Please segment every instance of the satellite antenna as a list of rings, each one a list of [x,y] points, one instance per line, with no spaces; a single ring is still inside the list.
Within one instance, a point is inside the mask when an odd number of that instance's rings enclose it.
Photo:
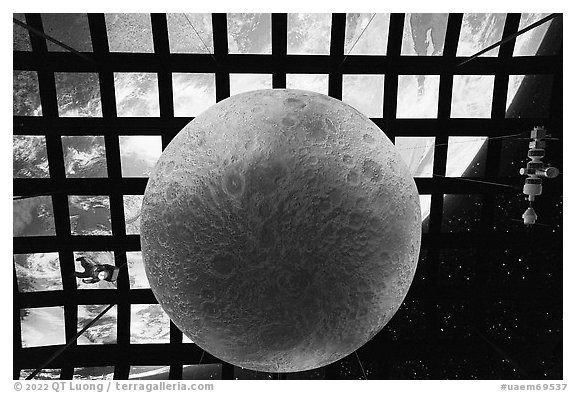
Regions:
[[[546,139],[550,135],[546,135],[546,131],[544,127],[535,127],[530,133],[530,138],[528,156],[530,159],[525,168],[520,168],[520,174],[527,177],[523,188],[523,192],[527,197],[530,204],[522,216],[524,224],[528,226],[534,225],[538,217],[534,208],[534,202],[537,196],[542,195],[542,182],[543,178],[554,178],[558,176],[559,172],[557,168],[545,165],[542,160],[545,155]]]

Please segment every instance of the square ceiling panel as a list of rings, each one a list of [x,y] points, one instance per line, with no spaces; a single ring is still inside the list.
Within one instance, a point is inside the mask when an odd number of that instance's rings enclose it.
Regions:
[[[13,202],[13,236],[45,236],[56,235],[52,199],[50,196],[39,196],[22,199],[15,199]]]
[[[267,13],[228,13],[227,18],[228,44],[228,52],[231,54],[270,54],[272,49],[271,26],[271,14]]]
[[[171,53],[214,53],[211,14],[178,13],[180,14],[166,14],[168,28],[169,44]]]
[[[322,94],[328,94],[328,84],[329,80],[327,74],[286,74],[286,88],[291,89],[296,89],[312,91]]]
[[[375,14],[363,13],[350,13],[346,15],[346,31],[344,53],[352,55],[386,55],[390,18],[390,14],[385,14],[379,13]]]
[[[434,154],[434,149],[435,137],[396,137],[394,143],[398,151],[413,177],[432,177]]]
[[[523,34],[516,38],[513,55],[516,56],[533,56],[538,55],[538,50],[546,33],[548,30],[552,21],[549,21]],[[544,13],[522,13],[519,26],[519,30],[524,29],[533,24],[536,23],[550,14]]]
[[[119,136],[119,141],[120,159],[123,177],[148,177],[150,174],[162,152],[162,148],[160,136],[148,135],[135,135],[133,136]]]
[[[403,55],[434,56],[441,56],[443,51],[448,19],[448,14],[436,14],[432,13],[418,14],[406,14],[404,24],[404,29],[401,53]]]
[[[272,88],[272,74],[230,74],[230,96],[250,91],[264,89],[268,89]]]
[[[299,14],[288,14],[288,39],[287,54],[318,54],[322,55],[329,54],[330,46],[331,16],[330,14],[319,13],[313,14],[297,13]]]
[[[140,14],[136,13],[128,14],[110,13],[105,15],[108,41],[110,52],[150,53],[153,52],[153,44],[151,20],[149,14]]]
[[[178,117],[190,117],[198,115],[211,106],[216,103],[215,82],[215,75],[212,73],[172,73],[172,82],[174,106],[174,115]]]
[[[117,114],[121,117],[158,117],[159,115],[158,77],[156,73],[125,73],[114,73],[114,82]]]
[[[19,292],[34,292],[58,290],[63,290],[60,266],[59,255],[56,251],[51,253],[19,254],[14,255],[14,262],[16,269],[17,283]]]
[[[342,101],[354,107],[367,116],[372,118],[383,116],[383,105],[384,75],[347,75],[343,75],[342,94]]]
[[[116,344],[117,340],[117,306],[113,306],[105,315],[83,332],[77,341],[78,345],[93,345]],[[105,309],[107,305],[78,305],[78,329],[79,331]]]
[[[13,75],[13,112],[14,116],[42,116],[42,108],[40,100],[39,86],[37,72],[35,71],[23,71],[14,70]]]
[[[108,196],[98,195],[72,195],[68,197],[71,228],[72,235],[112,235],[110,212],[110,200]]]
[[[98,73],[55,73],[56,91],[58,99],[58,109],[60,117],[101,117],[102,113]]]
[[[13,23],[13,51],[32,51],[28,30],[21,26]],[[13,18],[21,22],[26,23],[25,15],[21,13],[14,13]]]
[[[440,78],[438,75],[400,75],[398,78],[398,93],[397,112],[396,116],[399,118],[436,118],[438,111],[439,86]]]
[[[503,38],[502,36],[506,19],[506,14],[473,13],[464,14],[458,43],[457,56],[471,56],[497,42]],[[498,56],[499,49],[495,48],[481,55],[484,56]]]
[[[451,117],[456,118],[490,118],[491,116],[493,94],[494,76],[488,75],[455,75],[452,96],[452,100]]]
[[[64,307],[60,306],[55,306],[51,307],[40,307],[20,310],[20,319],[22,342],[23,348],[53,345],[58,345],[66,343],[65,335],[64,316]]]
[[[68,13],[64,14],[50,13],[42,14],[42,22],[44,31],[47,35],[80,52],[92,52],[93,50],[87,14],[80,14]],[[51,41],[47,41],[47,46],[49,51],[66,52],[66,48]]]
[[[45,136],[37,135],[13,135],[13,178],[45,178],[49,177],[49,165],[46,147],[46,140]]]
[[[67,178],[104,178],[108,177],[106,156],[105,143],[105,136],[62,136],[62,148],[64,156],[64,164]]]

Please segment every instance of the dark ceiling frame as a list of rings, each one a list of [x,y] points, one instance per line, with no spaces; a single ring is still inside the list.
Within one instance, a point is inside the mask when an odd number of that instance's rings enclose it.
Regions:
[[[226,14],[212,14],[214,54],[170,54],[166,14],[151,14],[154,53],[109,53],[104,14],[88,14],[95,63],[91,63],[72,53],[48,51],[45,38],[30,34],[32,52],[13,52],[14,70],[37,70],[43,117],[14,116],[14,135],[45,135],[50,171],[49,179],[14,179],[14,195],[46,194],[52,196],[56,236],[14,238],[14,253],[59,252],[63,285],[63,290],[37,293],[19,293],[14,269],[14,378],[18,378],[21,369],[37,367],[61,346],[21,348],[20,325],[20,308],[64,305],[66,339],[71,339],[77,332],[77,306],[83,304],[118,304],[117,344],[97,346],[74,345],[52,363],[52,367],[62,369],[61,379],[72,379],[74,367],[115,365],[115,379],[128,379],[130,365],[170,365],[170,379],[182,378],[182,365],[197,363],[203,351],[194,344],[182,344],[182,333],[171,323],[169,344],[130,344],[130,304],[157,304],[150,289],[130,289],[127,268],[121,269],[116,290],[76,290],[73,251],[113,251],[117,266],[126,264],[125,251],[140,251],[139,235],[125,235],[123,194],[143,194],[147,179],[121,177],[119,135],[161,135],[163,148],[193,118],[174,118],[172,72],[209,72],[215,74],[217,102],[230,96],[230,73],[272,73],[272,87],[286,87],[286,73],[321,73],[329,75],[328,93],[331,97],[342,99],[342,74],[385,74],[383,118],[371,119],[392,139],[396,136],[434,136],[438,145],[434,152],[434,174],[445,174],[448,135],[503,136],[527,131],[535,125],[544,125],[562,140],[562,56],[513,57],[514,40],[503,44],[497,57],[481,57],[460,67],[456,66],[466,58],[455,56],[463,14],[449,14],[443,56],[400,56],[405,14],[391,14],[386,56],[350,55],[343,64],[346,14],[333,14],[329,56],[287,54],[287,14],[272,14],[272,55],[228,54]],[[434,351],[443,341],[437,334],[438,319],[437,302],[465,294],[481,311],[482,301],[479,295],[489,273],[482,262],[484,248],[506,245],[521,247],[525,241],[525,233],[496,233],[491,230],[494,220],[496,195],[518,191],[448,178],[415,178],[420,194],[431,194],[429,231],[423,235],[423,250],[426,254],[426,284],[415,283],[410,291],[414,298],[423,300],[427,321],[427,338],[420,342],[391,341],[382,332],[358,351],[363,361],[380,362],[386,376],[393,361],[410,360],[406,348],[418,345],[424,358],[431,360],[440,355]],[[554,74],[553,103],[550,118],[512,119],[505,117],[508,77],[512,74]],[[98,72],[103,118],[58,118],[54,72]],[[114,89],[114,72],[153,72],[158,74],[160,116],[156,118],[121,118],[117,116]],[[65,175],[61,135],[105,135],[108,177],[100,179],[67,179]],[[416,75],[421,73],[440,76],[438,114],[437,119],[395,119],[399,75]],[[450,119],[453,75],[495,75],[492,119]],[[112,236],[72,236],[70,230],[68,195],[97,195],[109,195]],[[481,194],[481,235],[466,233],[442,233],[443,194]],[[474,288],[447,288],[438,284],[439,254],[442,248],[475,248],[479,277]],[[490,139],[488,143],[486,173],[482,180],[505,183],[518,180],[497,177],[502,139]],[[472,339],[449,345],[454,352],[485,354],[485,342]],[[206,353],[203,363],[223,363],[222,379],[233,379],[234,367]],[[507,14],[503,36],[517,32],[521,14]],[[40,32],[44,32],[40,14],[26,14],[26,23]],[[340,366],[338,362],[324,368],[326,378],[338,378]],[[549,183],[546,192],[561,194],[562,185]],[[480,312],[474,318],[480,322],[484,315]],[[433,368],[430,375],[439,375],[439,370]]]

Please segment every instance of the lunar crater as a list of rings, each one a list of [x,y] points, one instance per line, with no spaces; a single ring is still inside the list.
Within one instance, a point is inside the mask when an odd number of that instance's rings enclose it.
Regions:
[[[165,149],[149,179],[142,205],[141,240],[145,270],[159,303],[178,327],[199,346],[223,360],[242,367],[271,372],[295,372],[323,366],[350,354],[381,330],[401,304],[413,277],[420,247],[421,226],[418,194],[413,180],[393,145],[369,119],[341,101],[315,93],[292,90],[268,90],[240,94],[222,101],[198,116],[183,129]]]

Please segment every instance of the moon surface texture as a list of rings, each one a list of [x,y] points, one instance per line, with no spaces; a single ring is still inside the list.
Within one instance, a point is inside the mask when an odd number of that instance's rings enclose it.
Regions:
[[[378,127],[354,108],[328,96],[306,91],[281,89],[254,91],[233,96],[216,104],[190,122],[165,149],[148,181],[142,205],[141,240],[146,273],[156,298],[173,322],[196,344],[221,360],[249,369],[268,372],[295,372],[321,367],[347,356],[364,344],[383,328],[400,306],[409,289],[417,264],[421,238],[420,203],[415,183],[392,143]]]

